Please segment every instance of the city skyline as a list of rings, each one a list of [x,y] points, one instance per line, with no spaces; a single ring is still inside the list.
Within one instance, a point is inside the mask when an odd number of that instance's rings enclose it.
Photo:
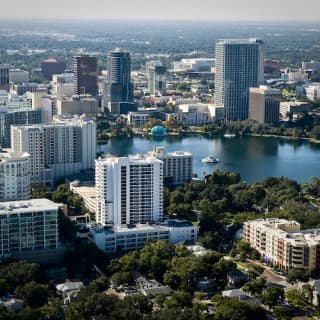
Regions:
[[[203,20],[216,21],[260,21],[258,20],[267,21],[317,21],[320,17],[320,3],[316,0],[308,0],[308,6],[313,10],[305,11],[305,4],[300,1],[294,0],[293,1],[285,0],[281,1],[276,7],[271,5],[267,6],[265,2],[260,1],[244,0],[236,2],[230,0],[222,1],[203,0],[200,4],[196,5],[192,0],[183,1],[179,0],[174,2],[167,0],[163,0],[160,7],[158,2],[143,0],[136,0],[129,2],[122,1],[114,2],[109,0],[102,2],[98,0],[92,0],[89,5],[85,3],[81,3],[71,0],[67,2],[60,0],[54,2],[35,0],[19,3],[19,10],[16,10],[16,4],[8,2],[3,4],[0,14],[0,18],[25,19],[67,18],[76,19],[94,19],[165,20],[192,20],[199,21]]]

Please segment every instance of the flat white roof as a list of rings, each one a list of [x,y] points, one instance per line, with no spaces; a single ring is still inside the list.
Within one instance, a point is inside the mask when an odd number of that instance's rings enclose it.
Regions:
[[[1,202],[0,205],[0,215],[3,214],[21,213],[34,212],[41,211],[58,210],[59,205],[47,199],[41,198],[43,199],[35,199],[20,201],[15,201]]]

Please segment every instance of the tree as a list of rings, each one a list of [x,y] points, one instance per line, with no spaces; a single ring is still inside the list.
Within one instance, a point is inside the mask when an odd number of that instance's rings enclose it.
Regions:
[[[63,311],[62,307],[63,303],[61,299],[60,298],[52,297],[50,299],[49,297],[48,303],[41,307],[40,312],[44,319],[52,320],[61,319],[63,318]]]
[[[309,303],[306,298],[298,289],[294,288],[292,289],[288,289],[285,294],[286,300],[291,304],[296,307],[301,308],[308,308],[310,307]]]
[[[132,282],[133,281],[133,277],[131,273],[126,271],[120,271],[115,273],[114,273],[112,277],[111,278],[111,282],[117,286],[125,284],[128,284]]]
[[[162,121],[158,119],[152,118],[144,124],[144,128],[146,129],[150,129],[155,126],[160,125],[162,125]]]
[[[33,184],[32,186],[31,195],[32,199],[37,199],[41,198],[52,199],[52,194],[49,188],[44,185],[40,184]]]
[[[47,301],[49,296],[48,287],[47,285],[40,284],[33,281],[28,283],[23,286],[20,286],[16,288],[15,293],[19,298],[23,299],[26,304],[31,307],[39,307],[44,305]]]
[[[287,308],[283,306],[275,306],[273,314],[276,316],[276,319],[281,320],[291,320],[292,317],[290,316],[288,312],[288,308]]]
[[[309,279],[309,272],[301,269],[290,269],[287,276],[287,281],[292,284],[298,281],[307,282]]]
[[[174,307],[181,307],[179,308],[187,307],[191,307],[192,305],[192,297],[190,293],[189,292],[181,291],[177,291],[173,293],[173,295],[168,299],[167,299],[165,303],[167,307],[171,308]]]
[[[250,305],[246,303],[228,298],[223,298],[217,303],[216,310],[214,318],[216,320],[239,320],[256,319],[263,320],[267,319],[265,311],[261,307],[254,305]]]
[[[261,298],[261,302],[265,305],[266,305],[270,308],[272,308],[278,303],[279,299],[283,299],[284,297],[284,292],[283,288],[273,287],[269,287],[271,288],[266,288],[262,293]]]
[[[126,319],[134,320],[147,319],[148,319],[150,314],[152,311],[152,304],[151,300],[147,297],[142,295],[135,295],[131,296],[125,297],[124,302],[126,306],[124,314]]]
[[[27,283],[40,280],[40,265],[33,263],[28,263],[25,261],[20,261],[18,262],[14,262],[0,267],[0,278],[6,281],[8,287],[5,289],[12,293],[18,286],[23,286]]]
[[[253,295],[260,295],[264,289],[266,284],[266,280],[263,278],[259,277],[258,279],[252,280],[248,282],[243,286],[243,290],[246,292],[248,292]]]

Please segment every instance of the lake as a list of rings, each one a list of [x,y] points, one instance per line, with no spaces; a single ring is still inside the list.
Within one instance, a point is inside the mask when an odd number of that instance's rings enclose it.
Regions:
[[[216,169],[227,171],[238,171],[241,175],[242,179],[250,183],[263,180],[266,176],[285,176],[300,182],[307,182],[311,176],[315,176],[320,177],[320,144],[310,142],[303,140],[294,140],[270,137],[258,137],[250,136],[230,138],[205,136],[199,135],[193,135],[189,136],[168,136],[161,138],[135,136],[131,138],[127,137],[119,137],[111,138],[106,145],[98,145],[98,150],[118,156],[126,156],[130,154],[143,154],[152,150],[154,146],[165,146],[166,151],[190,151],[193,155],[193,170],[200,178]],[[203,164],[200,160],[208,156],[208,154],[220,159],[220,163],[216,164]]]

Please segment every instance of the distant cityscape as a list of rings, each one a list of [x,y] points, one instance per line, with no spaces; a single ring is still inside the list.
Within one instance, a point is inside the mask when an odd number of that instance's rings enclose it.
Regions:
[[[165,319],[156,310],[171,308],[167,298],[180,310],[195,310],[195,300],[201,301],[204,309],[191,319],[238,319],[234,317],[219,317],[219,306],[230,301],[241,301],[239,308],[247,308],[248,314],[240,319],[257,319],[260,311],[264,319],[284,319],[287,312],[319,319],[320,269],[320,172],[315,172],[309,183],[301,184],[284,177],[269,177],[263,181],[250,184],[242,180],[239,174],[212,169],[222,160],[210,153],[200,161],[213,171],[200,177],[194,171],[194,151],[185,149],[182,142],[180,150],[167,150],[162,143],[166,136],[200,135],[238,139],[246,135],[283,137],[320,143],[320,60],[303,59],[298,65],[285,65],[275,56],[266,55],[268,44],[263,38],[215,39],[215,52],[210,55],[199,52],[186,55],[170,53],[149,55],[137,69],[136,54],[122,47],[106,52],[103,65],[99,54],[82,49],[69,60],[53,54],[45,59],[34,54],[38,68],[24,68],[9,57],[9,51],[1,47],[0,59],[0,271],[15,260],[44,265],[47,270],[67,269],[77,280],[69,281],[65,275],[60,282],[55,277],[54,295],[41,305],[29,301],[23,290],[13,289],[0,283],[0,303],[13,320],[26,306],[39,309],[39,319],[76,319],[84,288],[91,285],[92,273],[108,280],[101,292],[132,297],[140,292],[154,307],[134,319]],[[146,139],[154,138],[158,145],[144,154],[119,156],[98,151],[98,145],[110,143],[115,136],[132,139],[136,136]],[[53,316],[44,317],[43,305],[53,306],[53,296],[61,299]],[[77,319],[110,319],[99,314],[90,314]],[[81,264],[89,263],[87,273],[76,272]],[[180,302],[179,294],[190,295],[190,303]],[[184,279],[189,269],[198,268],[190,278]],[[298,297],[300,305],[290,296],[290,292]],[[99,254],[103,256],[103,267],[98,261]]]

